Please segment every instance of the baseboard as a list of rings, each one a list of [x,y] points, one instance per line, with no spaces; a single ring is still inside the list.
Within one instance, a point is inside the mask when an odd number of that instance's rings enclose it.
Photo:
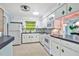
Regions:
[[[18,46],[22,44],[14,44],[16,45],[11,45],[14,46]]]
[[[45,46],[43,44],[39,42],[43,47]]]
[[[35,42],[31,42],[23,43],[21,44],[28,44],[39,43],[39,41]]]

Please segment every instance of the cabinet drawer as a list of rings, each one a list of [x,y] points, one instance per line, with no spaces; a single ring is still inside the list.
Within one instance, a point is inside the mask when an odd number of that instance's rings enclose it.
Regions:
[[[61,56],[79,56],[79,53],[72,50],[65,47],[61,47]]]
[[[51,40],[56,43],[58,44],[62,43],[60,41],[60,39],[52,37],[51,36]]]
[[[69,48],[77,52],[79,52],[79,44],[77,44],[70,42],[62,40],[61,41],[61,45]]]
[[[78,9],[79,5],[79,3],[69,3],[67,9],[68,14],[69,13],[77,11],[79,11],[79,7]]]

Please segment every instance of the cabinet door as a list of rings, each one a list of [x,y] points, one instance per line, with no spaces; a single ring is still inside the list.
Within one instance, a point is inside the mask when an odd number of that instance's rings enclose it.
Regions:
[[[44,44],[44,34],[41,34],[39,40],[40,38],[40,42],[43,46]]]
[[[60,51],[60,45],[55,43],[52,41],[51,46],[51,51],[52,55],[56,56],[60,56],[61,52]]]
[[[56,17],[55,15],[56,18],[66,15],[67,12],[66,11],[67,4],[63,4],[63,6],[62,6],[58,9],[57,9],[55,13]]]
[[[69,48],[79,53],[79,44],[74,43],[62,40],[61,41],[61,45]]]
[[[79,56],[79,53],[72,50],[66,47],[61,47],[61,56]]]
[[[12,56],[13,54],[13,46],[12,45],[13,43],[12,42],[10,43],[1,49],[0,50],[0,56]]]
[[[67,9],[68,14],[69,13],[77,11],[79,11],[79,7],[78,9],[79,5],[79,3],[69,3]]]

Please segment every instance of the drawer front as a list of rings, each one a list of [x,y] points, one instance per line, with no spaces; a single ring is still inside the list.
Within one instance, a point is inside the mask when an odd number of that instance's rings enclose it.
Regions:
[[[51,36],[51,40],[56,43],[59,44],[61,43],[60,39],[52,37]]]
[[[79,3],[69,3],[67,9],[68,14],[69,13],[77,11],[79,11],[79,7],[78,9],[79,5]]]
[[[65,4],[57,10],[56,9],[56,13],[55,11],[56,18],[63,16],[67,14],[67,11],[66,10],[67,4]]]
[[[70,42],[62,40],[61,41],[61,45],[69,48],[77,52],[79,52],[79,44],[77,44]]]
[[[61,47],[61,56],[79,56],[79,53],[72,50],[65,47]]]

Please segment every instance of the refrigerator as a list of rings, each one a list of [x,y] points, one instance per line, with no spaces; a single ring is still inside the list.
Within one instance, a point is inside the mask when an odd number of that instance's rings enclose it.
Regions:
[[[8,33],[9,35],[14,36],[15,40],[13,41],[13,45],[17,45],[21,44],[21,39],[22,27],[22,23],[20,22],[10,22],[8,26],[9,30],[8,28]]]

